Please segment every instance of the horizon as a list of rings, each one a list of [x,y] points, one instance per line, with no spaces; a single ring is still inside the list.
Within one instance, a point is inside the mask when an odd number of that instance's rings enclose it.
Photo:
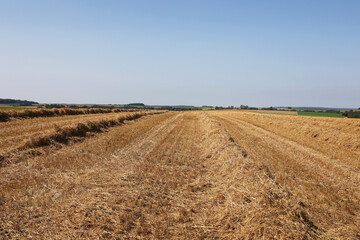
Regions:
[[[2,33],[0,40],[0,85],[0,98],[26,99],[37,102],[75,104],[113,104],[117,102],[143,102],[149,105],[238,106],[242,105],[257,106],[322,106],[326,108],[358,108],[360,104],[360,34],[360,1],[254,1],[250,2],[242,1],[141,1],[134,2],[120,1],[73,1],[51,2],[41,0],[31,1],[3,1],[0,10],[0,29]]]
[[[139,102],[119,103],[85,103],[63,102],[37,102],[37,104],[42,105],[52,104],[67,105],[130,105],[143,104],[146,106],[160,106],[181,107],[221,107],[225,108],[229,107],[240,108],[241,105],[245,105],[247,104],[231,105],[226,106],[222,105],[210,105],[206,104],[200,105],[193,105],[177,104],[173,105],[165,104],[148,104]],[[291,107],[293,109],[298,109],[296,108],[303,109],[337,109],[352,110],[350,109],[356,110],[360,109],[360,107],[335,107],[313,106],[284,106],[286,105],[279,106],[254,106],[246,105],[250,108],[266,108],[270,107],[279,108],[279,109]],[[34,100],[24,99],[13,99],[12,100],[28,101],[32,101]],[[1,97],[0,100],[2,99]]]

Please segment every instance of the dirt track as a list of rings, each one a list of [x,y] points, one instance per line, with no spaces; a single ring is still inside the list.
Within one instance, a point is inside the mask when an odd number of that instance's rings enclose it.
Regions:
[[[90,238],[119,239],[269,239],[310,239],[314,238],[355,239],[360,238],[359,199],[359,165],[356,148],[343,159],[330,152],[320,151],[311,137],[305,145],[303,137],[299,132],[298,141],[272,129],[268,129],[252,122],[251,116],[241,113],[216,111],[203,112],[168,113],[145,117],[111,129],[79,143],[0,169],[0,235],[4,238],[65,239]],[[275,121],[278,117],[282,122],[289,118],[285,116],[265,116]],[[335,152],[346,151],[341,148]],[[331,146],[330,142],[323,146]],[[324,127],[318,128],[325,131]]]

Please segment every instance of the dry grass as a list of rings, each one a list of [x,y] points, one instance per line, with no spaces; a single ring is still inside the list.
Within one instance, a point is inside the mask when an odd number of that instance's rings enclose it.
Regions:
[[[319,145],[310,134],[288,129],[296,129],[306,124],[313,125],[314,118],[304,118],[300,123],[294,122],[292,117],[254,114],[238,111],[214,111],[206,113],[202,112],[168,113],[143,117],[108,129],[82,141],[47,151],[43,154],[0,168],[0,236],[5,239],[206,239],[359,239],[359,174],[356,148],[346,146],[356,140],[356,133],[352,139],[344,138],[345,144],[335,144],[329,140]],[[313,130],[336,132],[334,124],[347,126],[349,119],[330,119],[336,122],[324,124],[321,119]],[[349,154],[336,159],[332,153],[318,150],[319,146],[330,148],[334,145],[339,146],[334,151],[348,150]],[[337,133],[351,134],[345,127]]]

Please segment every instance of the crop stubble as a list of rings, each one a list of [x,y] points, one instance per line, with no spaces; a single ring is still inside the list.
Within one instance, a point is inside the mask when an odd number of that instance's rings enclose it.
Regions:
[[[321,120],[298,117],[274,116],[231,111],[204,112],[166,113],[144,117],[113,128],[77,143],[48,151],[43,155],[35,156],[17,164],[7,165],[0,169],[1,192],[0,197],[0,235],[4,238],[22,238],[64,239],[85,238],[156,239],[202,239],[206,238],[235,239],[314,239],[359,239],[359,153],[357,146],[359,121],[346,119]]]

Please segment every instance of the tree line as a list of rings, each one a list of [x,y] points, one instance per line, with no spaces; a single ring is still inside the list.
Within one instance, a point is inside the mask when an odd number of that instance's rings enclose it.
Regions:
[[[0,97],[0,104],[6,104],[22,106],[31,106],[36,104],[40,104],[38,102],[32,101],[23,100],[11,99],[1,99]]]

